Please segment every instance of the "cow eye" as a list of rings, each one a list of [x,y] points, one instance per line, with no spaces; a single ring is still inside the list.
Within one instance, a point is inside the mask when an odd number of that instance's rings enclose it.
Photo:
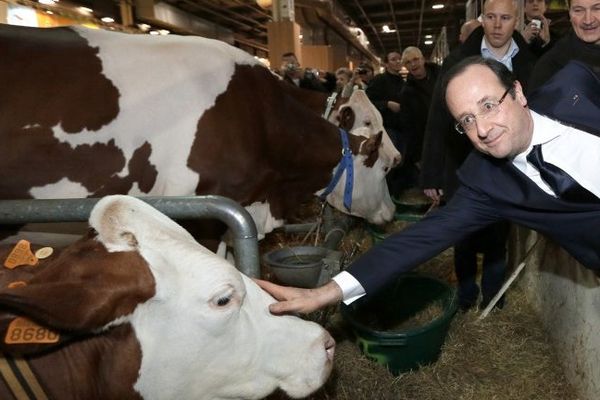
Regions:
[[[364,125],[368,127],[369,126],[371,126],[371,121],[367,120],[368,121],[364,121]]]
[[[217,301],[217,305],[221,307],[226,305],[230,302],[231,298],[232,297],[228,296],[226,297],[220,297]]]
[[[218,308],[223,308],[227,306],[231,303],[234,298],[236,292],[234,287],[228,285],[221,290],[216,293],[215,294],[210,301],[212,306]]]

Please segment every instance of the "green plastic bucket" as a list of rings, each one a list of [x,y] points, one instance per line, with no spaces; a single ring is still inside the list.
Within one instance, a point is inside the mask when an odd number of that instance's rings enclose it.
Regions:
[[[458,304],[455,289],[448,284],[432,277],[410,273],[404,275],[397,281],[375,295],[363,297],[347,306],[342,304],[341,313],[354,332],[358,346],[365,356],[388,368],[393,375],[416,369],[420,366],[435,362],[438,358],[452,319],[456,312]],[[418,323],[411,326],[411,320],[417,315],[434,308],[436,312],[430,320],[426,320],[423,324]]]

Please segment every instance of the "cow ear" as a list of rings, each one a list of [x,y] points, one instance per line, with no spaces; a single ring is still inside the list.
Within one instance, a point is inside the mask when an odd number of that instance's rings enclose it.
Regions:
[[[355,116],[354,112],[351,107],[347,106],[342,108],[339,114],[339,127],[349,132],[352,128],[354,126]]]
[[[117,319],[131,314],[139,303],[143,303],[154,295],[155,281],[146,262],[137,252],[108,252],[104,246],[94,238],[87,237],[69,246],[51,261],[23,286],[11,288],[7,287],[0,288],[0,308],[29,318],[45,326],[59,330],[86,332],[100,328]]]
[[[364,163],[368,167],[372,167],[378,159],[379,155],[379,149],[381,145],[383,134],[384,133],[380,131],[379,133],[369,138],[364,141],[361,147],[360,153],[366,156]]]

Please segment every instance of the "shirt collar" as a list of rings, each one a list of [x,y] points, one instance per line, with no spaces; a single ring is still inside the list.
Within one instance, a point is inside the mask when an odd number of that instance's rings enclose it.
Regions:
[[[562,126],[549,118],[539,114],[532,110],[530,110],[533,121],[533,130],[531,142],[526,150],[515,157],[513,161],[515,165],[526,163],[526,157],[532,149],[534,145],[543,144],[547,143],[559,137],[562,133],[562,129],[557,129],[557,125]]]
[[[498,58],[489,48],[486,41],[484,36],[481,42],[481,55],[485,58],[491,58],[496,60],[500,62],[506,66],[510,71],[513,71],[512,62],[512,58],[519,52],[519,48],[514,39],[512,37],[511,40],[510,45],[506,53],[502,57]]]

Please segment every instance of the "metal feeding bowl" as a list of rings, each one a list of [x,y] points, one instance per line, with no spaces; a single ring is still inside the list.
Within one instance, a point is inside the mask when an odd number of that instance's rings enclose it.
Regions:
[[[269,267],[276,279],[283,284],[297,287],[312,288],[317,285],[324,265],[323,259],[327,256],[328,250],[324,248],[312,246],[295,246],[274,250],[267,253],[263,256],[263,260]]]

